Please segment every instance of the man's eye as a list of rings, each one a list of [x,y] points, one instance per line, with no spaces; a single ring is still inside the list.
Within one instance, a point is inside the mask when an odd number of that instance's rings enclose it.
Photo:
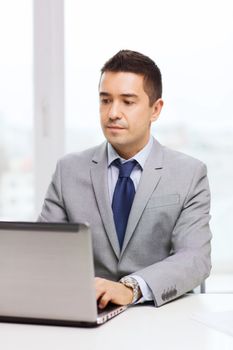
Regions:
[[[133,105],[134,103],[134,101],[125,100],[124,103],[127,105]]]
[[[104,104],[109,104],[111,102],[110,99],[104,98],[105,99],[101,99],[101,103]]]

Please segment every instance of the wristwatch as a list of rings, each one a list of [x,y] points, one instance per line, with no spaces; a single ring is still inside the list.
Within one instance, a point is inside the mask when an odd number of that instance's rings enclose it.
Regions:
[[[118,281],[127,287],[131,288],[133,291],[133,300],[132,298],[131,304],[135,303],[140,298],[142,294],[141,293],[140,287],[137,281],[137,280],[132,277],[128,276],[126,276],[122,278]]]

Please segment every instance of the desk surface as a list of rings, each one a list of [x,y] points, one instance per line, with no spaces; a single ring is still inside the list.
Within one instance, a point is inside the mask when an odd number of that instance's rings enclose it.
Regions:
[[[192,318],[193,314],[198,313],[212,311],[222,311],[233,310],[233,294],[199,294],[195,295],[188,295],[156,309],[152,306],[139,306],[131,308],[105,324],[97,328],[92,329],[29,325],[11,324],[0,323],[0,348],[3,350],[11,350],[15,349],[20,350],[48,350],[52,349],[61,350],[83,350],[128,349],[133,350],[138,349],[179,350],[186,349],[233,350],[233,337],[200,323]]]

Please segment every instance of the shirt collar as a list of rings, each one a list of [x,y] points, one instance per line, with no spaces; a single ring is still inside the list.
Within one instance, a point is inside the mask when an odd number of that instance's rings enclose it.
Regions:
[[[131,158],[126,160],[118,155],[118,154],[111,144],[108,141],[107,147],[108,163],[108,167],[110,166],[115,159],[120,158],[123,164],[125,162],[133,159],[137,161],[141,168],[143,169],[145,163],[148,157],[150,152],[153,145],[154,140],[152,136],[150,136],[150,138],[148,142],[144,148],[134,156]]]

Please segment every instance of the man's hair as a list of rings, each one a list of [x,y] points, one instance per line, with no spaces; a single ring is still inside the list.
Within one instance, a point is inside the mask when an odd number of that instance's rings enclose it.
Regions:
[[[141,75],[144,77],[144,90],[149,98],[149,102],[150,106],[159,98],[162,96],[162,79],[160,70],[153,60],[146,56],[138,52],[129,50],[121,50],[107,61],[104,65],[101,70],[101,75],[105,72],[129,72]]]

